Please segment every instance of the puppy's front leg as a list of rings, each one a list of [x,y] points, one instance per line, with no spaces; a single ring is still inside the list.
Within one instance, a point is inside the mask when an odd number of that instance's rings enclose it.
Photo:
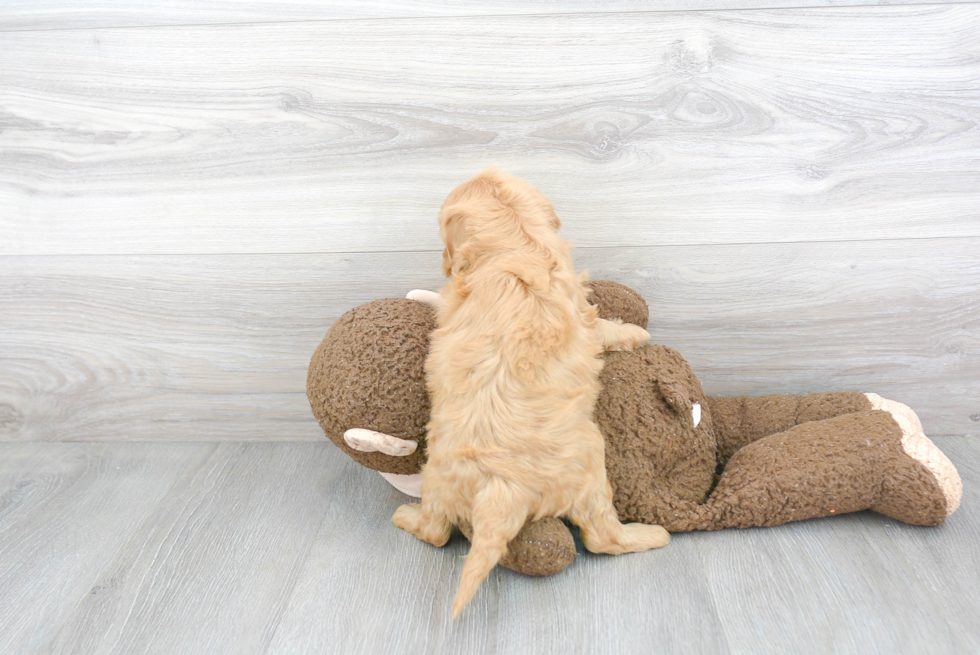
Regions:
[[[622,322],[618,320],[612,321],[598,318],[598,328],[603,348],[608,351],[623,350],[630,350],[647,343],[650,338],[649,333],[639,326]]]

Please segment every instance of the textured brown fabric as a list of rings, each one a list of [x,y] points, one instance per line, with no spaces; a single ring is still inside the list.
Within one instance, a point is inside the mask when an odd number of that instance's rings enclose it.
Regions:
[[[703,502],[712,486],[716,465],[716,443],[710,415],[703,413],[701,423],[695,429],[691,410],[695,401],[706,407],[706,399],[699,383],[689,365],[676,351],[660,345],[650,345],[637,351],[608,353],[600,377],[603,388],[597,403],[595,419],[605,438],[607,469],[617,511],[622,521],[669,525],[691,515],[693,505]]]
[[[557,518],[551,517],[536,521],[528,521],[513,540],[508,543],[508,554],[499,561],[500,565],[515,571],[533,576],[545,576],[554,574],[564,569],[575,559],[577,554],[575,542],[570,531],[563,521]],[[472,540],[472,528],[467,522],[461,522],[459,528],[466,538]]]
[[[946,501],[935,478],[922,464],[908,456],[901,448],[901,430],[889,413],[880,411],[863,411],[824,420],[805,423],[748,444],[733,455],[708,503],[698,509],[699,519],[689,528],[710,530],[731,527],[772,526],[791,521],[871,509],[905,522],[920,525],[938,525],[945,520]]]
[[[707,400],[718,442],[719,464],[723,466],[734,453],[745,445],[763,437],[783,431],[805,422],[827,419],[842,415],[871,409],[871,403],[862,392],[834,392],[800,395],[775,394],[762,396],[712,397]]]
[[[370,302],[347,312],[334,323],[313,355],[308,372],[307,393],[313,412],[327,436],[348,455],[364,466],[387,473],[411,474],[420,472],[425,455],[425,429],[430,409],[424,374],[424,361],[428,351],[430,333],[435,327],[434,311],[428,305],[413,300],[387,299]],[[379,453],[366,453],[350,449],[343,439],[344,432],[352,427],[379,431],[399,438],[419,440],[419,448],[411,456],[395,457]]]
[[[589,302],[597,307],[599,317],[608,320],[619,319],[626,323],[630,323],[646,328],[648,324],[649,310],[646,302],[636,291],[624,285],[615,282],[603,280],[588,281],[585,286],[589,287],[592,291],[589,297]]]

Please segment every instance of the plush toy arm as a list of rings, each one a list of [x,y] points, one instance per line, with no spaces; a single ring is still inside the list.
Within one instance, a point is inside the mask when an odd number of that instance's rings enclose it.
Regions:
[[[709,413],[718,442],[718,460],[723,466],[733,454],[744,446],[764,437],[781,432],[800,424],[872,409],[872,404],[866,394],[855,392],[836,392],[830,393],[799,395],[774,394],[755,397],[744,396],[732,397],[707,397]]]

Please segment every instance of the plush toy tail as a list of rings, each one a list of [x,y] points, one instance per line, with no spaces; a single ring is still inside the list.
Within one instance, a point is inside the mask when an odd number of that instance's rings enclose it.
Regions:
[[[497,563],[507,552],[507,545],[518,533],[523,526],[527,517],[527,510],[506,493],[498,493],[503,485],[497,484],[493,492],[488,489],[480,493],[475,500],[472,515],[470,519],[473,531],[470,550],[463,567],[459,587],[453,603],[453,619],[458,616]]]

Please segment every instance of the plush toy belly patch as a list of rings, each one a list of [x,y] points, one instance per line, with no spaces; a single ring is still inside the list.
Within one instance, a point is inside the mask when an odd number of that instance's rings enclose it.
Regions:
[[[606,467],[620,521],[662,525],[672,532],[779,525],[786,522],[869,509],[914,525],[939,525],[959,506],[963,486],[953,464],[925,435],[916,414],[905,405],[870,394],[854,392],[748,397],[707,397],[686,360],[667,346],[650,345],[636,350],[606,353],[595,419],[606,441]],[[314,414],[329,439],[358,463],[379,472],[402,493],[418,496],[425,457],[425,427],[430,413],[423,366],[435,320],[431,292],[415,292],[407,299],[376,300],[349,311],[332,326],[314,354],[308,372],[307,394]],[[564,522],[553,518],[527,524],[510,545],[502,565],[534,576],[555,573],[573,561],[577,549]],[[604,319],[619,319],[646,327],[649,308],[637,292],[615,282],[595,281],[591,301]]]

